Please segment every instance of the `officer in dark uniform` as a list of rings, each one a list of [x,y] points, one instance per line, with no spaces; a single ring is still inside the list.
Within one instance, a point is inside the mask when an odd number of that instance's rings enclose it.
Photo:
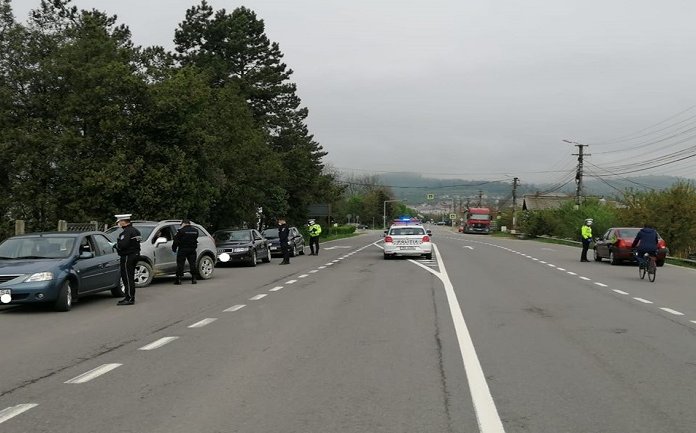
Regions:
[[[190,219],[183,219],[181,228],[177,232],[174,237],[172,249],[177,255],[176,260],[177,264],[175,284],[180,286],[183,275],[185,262],[188,261],[191,275],[191,280],[192,284],[197,284],[196,277],[196,260],[197,256],[196,251],[199,233],[197,229],[191,225]]]
[[[120,272],[125,291],[125,295],[124,299],[118,302],[117,305],[133,305],[135,302],[135,284],[134,280],[135,274],[135,268],[140,255],[140,251],[141,233],[132,225],[130,220],[132,214],[121,214],[115,216],[117,220],[117,224],[123,229],[118,238],[115,247],[120,257]]]
[[[278,228],[278,232],[281,249],[283,257],[283,261],[279,264],[286,265],[290,263],[289,231],[289,227],[286,222],[284,218],[279,218],[278,221],[279,226]]]

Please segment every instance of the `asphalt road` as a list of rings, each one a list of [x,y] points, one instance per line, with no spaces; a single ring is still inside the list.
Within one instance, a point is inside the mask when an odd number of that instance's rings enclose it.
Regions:
[[[118,307],[108,294],[92,296],[75,304],[71,313],[57,313],[44,308],[0,307],[0,432],[188,432],[603,432],[695,432],[696,302],[693,271],[668,265],[658,269],[657,282],[640,281],[634,267],[579,262],[579,248],[463,234],[432,226],[438,253],[433,260],[383,260],[379,232],[324,244],[320,255],[294,257],[289,266],[277,266],[279,259],[254,267],[218,267],[212,280],[176,286],[167,277],[138,292],[135,306]]]

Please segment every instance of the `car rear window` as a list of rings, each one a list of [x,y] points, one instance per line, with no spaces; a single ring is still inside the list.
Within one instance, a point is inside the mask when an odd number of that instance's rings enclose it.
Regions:
[[[628,229],[622,229],[618,231],[618,237],[623,238],[631,238],[631,239],[635,238],[638,233],[641,230],[637,228],[630,228]]]
[[[402,228],[393,228],[390,230],[390,234],[393,235],[424,235],[426,231],[422,228],[418,227],[404,227]]]

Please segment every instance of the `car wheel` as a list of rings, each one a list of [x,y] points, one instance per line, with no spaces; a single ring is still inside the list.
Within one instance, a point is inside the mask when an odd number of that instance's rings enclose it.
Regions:
[[[297,246],[296,244],[293,244],[292,251],[291,249],[290,256],[293,257],[294,257],[298,255]]]
[[[596,248],[593,250],[594,254],[594,260],[597,262],[601,262],[602,260],[601,255],[600,257]]]
[[[656,261],[656,265],[657,267],[661,267],[664,266],[665,262],[665,261],[663,258],[662,260],[658,259]]]
[[[252,250],[251,256],[248,264],[249,266],[254,267],[257,265],[257,255],[256,250]]]
[[[385,253],[384,256],[384,260],[388,260],[391,259],[391,256]]]
[[[148,263],[144,261],[140,261],[136,264],[135,271],[135,276],[134,280],[135,284],[135,287],[139,288],[148,286],[152,281],[154,274],[152,266]]]
[[[72,305],[72,288],[70,283],[67,279],[61,287],[59,293],[57,300],[55,301],[54,308],[57,311],[65,312],[70,310]]]
[[[304,244],[302,244],[300,248],[299,254],[302,255],[304,255],[305,254],[304,249]]]
[[[616,259],[613,251],[610,251],[609,256],[609,260],[612,265],[616,265],[619,264],[619,260]]]
[[[432,260],[432,253],[428,253],[430,254],[425,254],[425,259],[428,260]]]
[[[125,297],[125,287],[121,278],[119,278],[119,282],[117,286],[111,289],[111,293],[113,297]]]
[[[267,247],[266,251],[266,255],[262,260],[263,263],[269,263],[271,260],[271,254],[269,249]]]
[[[208,255],[203,255],[198,262],[197,271],[199,279],[208,279],[212,278],[214,271],[214,263],[213,258]]]

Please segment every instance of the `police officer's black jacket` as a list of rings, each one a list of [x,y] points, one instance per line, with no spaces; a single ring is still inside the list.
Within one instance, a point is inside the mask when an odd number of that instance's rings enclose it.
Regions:
[[[197,248],[199,232],[196,228],[190,225],[186,225],[179,229],[174,237],[172,248],[173,252],[189,252],[193,251]]]
[[[118,238],[116,247],[119,255],[121,256],[125,256],[133,254],[138,254],[140,250],[141,232],[130,224],[124,227]]]
[[[289,241],[289,226],[287,224],[283,224],[278,227],[279,240],[282,245],[283,244],[287,245]]]

